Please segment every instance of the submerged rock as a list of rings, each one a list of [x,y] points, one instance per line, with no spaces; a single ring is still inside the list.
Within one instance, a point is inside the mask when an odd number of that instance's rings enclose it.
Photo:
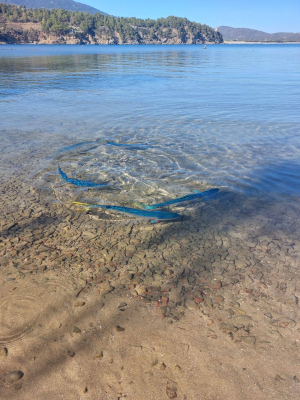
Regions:
[[[7,375],[5,377],[5,381],[8,383],[12,383],[20,379],[24,376],[24,373],[21,371],[14,371],[7,373]]]

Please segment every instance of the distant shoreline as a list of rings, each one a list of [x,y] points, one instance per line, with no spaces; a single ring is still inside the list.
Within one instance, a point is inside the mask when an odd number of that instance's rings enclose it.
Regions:
[[[300,42],[275,42],[269,41],[271,42],[261,41],[254,42],[246,41],[228,41],[224,40],[223,44],[300,44]]]

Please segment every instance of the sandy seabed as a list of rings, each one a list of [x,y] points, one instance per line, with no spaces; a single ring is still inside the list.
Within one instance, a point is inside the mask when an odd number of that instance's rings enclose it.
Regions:
[[[196,399],[298,399],[300,395],[299,342],[300,336],[299,313],[300,280],[299,271],[299,229],[297,204],[287,208],[285,203],[227,193],[198,207],[194,205],[185,209],[185,218],[178,222],[152,225],[143,220],[139,221],[126,220],[121,223],[100,218],[74,205],[46,201],[38,190],[23,180],[26,170],[16,176],[12,176],[1,185],[0,256],[0,399],[124,399],[128,400],[173,399],[191,400]]]

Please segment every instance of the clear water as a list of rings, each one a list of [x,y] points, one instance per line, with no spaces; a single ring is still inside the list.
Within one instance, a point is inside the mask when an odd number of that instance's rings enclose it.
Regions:
[[[17,171],[28,171],[32,183],[45,189],[46,196],[62,200],[82,200],[87,198],[111,204],[132,206],[136,202],[152,203],[214,187],[233,193],[240,192],[252,196],[281,199],[291,202],[297,201],[300,190],[300,143],[299,134],[300,112],[300,45],[213,45],[204,50],[198,46],[0,46],[0,95],[1,175],[4,180]],[[109,180],[115,190],[87,193],[77,189],[67,191],[57,172],[57,163],[71,177],[101,181]],[[106,140],[127,144],[148,144],[149,150],[137,150],[107,145]],[[95,142],[69,149],[64,147],[89,141]]]

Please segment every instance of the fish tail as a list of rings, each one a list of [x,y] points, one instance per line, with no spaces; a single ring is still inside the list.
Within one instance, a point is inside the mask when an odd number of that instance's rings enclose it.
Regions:
[[[61,176],[64,180],[67,180],[68,178],[66,174],[61,170],[60,166],[58,166],[58,171]]]

